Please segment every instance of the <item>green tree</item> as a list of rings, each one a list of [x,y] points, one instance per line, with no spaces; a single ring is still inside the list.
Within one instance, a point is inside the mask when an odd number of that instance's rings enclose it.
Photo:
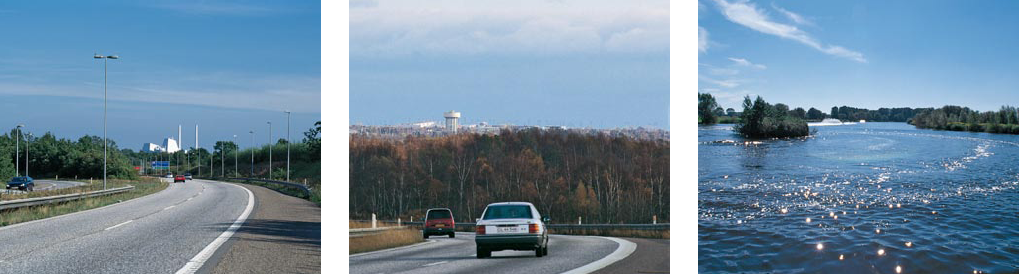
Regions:
[[[714,110],[719,107],[715,99],[711,94],[707,93],[698,93],[699,98],[698,103],[698,111],[699,123],[704,124],[714,124],[717,120],[715,115]]]

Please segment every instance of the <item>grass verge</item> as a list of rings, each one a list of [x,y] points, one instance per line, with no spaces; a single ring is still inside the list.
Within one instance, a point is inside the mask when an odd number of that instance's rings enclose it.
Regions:
[[[321,188],[314,185],[310,185],[309,188],[311,192],[309,197],[302,189],[277,184],[267,183],[255,181],[237,180],[222,178],[209,178],[210,180],[214,180],[228,182],[249,184],[264,187],[281,193],[286,195],[309,200],[319,206],[321,206]]]
[[[642,238],[665,239],[669,239],[670,235],[670,230],[645,230],[623,229],[550,229],[549,232],[553,234],[572,235],[597,236],[619,237]]]
[[[362,253],[396,247],[408,245],[424,241],[420,231],[415,228],[410,227],[403,229],[398,229],[388,230],[378,233],[370,235],[358,237],[353,237],[349,238],[349,250],[350,254]]]
[[[156,178],[142,178],[137,180],[108,180],[107,187],[111,188],[134,185],[134,189],[127,192],[54,204],[49,204],[9,210],[0,212],[0,227],[24,222],[52,217],[100,207],[155,193],[166,188],[168,184]],[[18,195],[26,195],[21,198],[28,198],[84,192],[102,189],[102,184],[90,184],[71,188],[49,191],[42,191]]]

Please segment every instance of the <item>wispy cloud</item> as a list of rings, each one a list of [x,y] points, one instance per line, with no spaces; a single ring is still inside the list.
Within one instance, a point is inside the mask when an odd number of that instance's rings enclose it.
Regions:
[[[379,3],[378,0],[350,0],[349,7],[352,8],[369,8],[378,7]]]
[[[764,69],[768,68],[764,65],[760,64],[755,64],[751,62],[746,59],[730,57],[728,59],[732,61],[737,65],[741,66],[754,68],[759,69]]]
[[[255,16],[271,14],[286,11],[285,8],[263,4],[249,3],[238,3],[227,1],[161,1],[152,4],[153,7],[171,10],[192,14],[213,15],[217,14],[251,16]]]
[[[777,6],[773,1],[771,4],[772,8],[773,8],[781,13],[794,22],[799,25],[803,25],[814,26],[813,22],[798,14],[787,10]]]
[[[862,53],[850,50],[840,46],[832,45],[825,45],[805,32],[794,26],[776,22],[770,19],[764,11],[760,10],[752,3],[744,0],[730,3],[725,0],[715,0],[723,15],[733,22],[763,33],[769,34],[796,41],[806,45],[827,54],[844,58],[863,63],[867,62]]]
[[[698,49],[700,53],[706,52],[709,47],[709,37],[708,39],[709,34],[707,30],[702,27],[698,26]]]
[[[168,98],[186,98],[186,100],[172,100],[177,103],[189,105],[277,111],[284,109],[289,109],[298,113],[317,113],[321,111],[321,82],[318,77],[298,76],[281,76],[247,75],[228,73],[212,73],[205,75],[174,75],[175,80],[145,79],[132,80],[109,86],[109,95],[111,99],[123,101],[147,103],[166,103]],[[29,82],[8,82],[0,83],[0,95],[28,95],[102,99],[102,82],[44,84]]]
[[[725,88],[734,88],[739,86],[741,84],[736,80],[718,80],[710,78],[703,76],[699,76],[699,79],[706,82]]]
[[[406,0],[379,1],[374,8],[358,8],[350,10],[350,55],[362,57],[387,57],[413,55],[533,54],[552,55],[570,53],[633,52],[667,52],[669,47],[669,1],[618,2],[614,1],[585,1],[567,0],[552,2],[541,0],[521,0],[512,5],[496,4],[485,1],[452,0],[439,2]]]

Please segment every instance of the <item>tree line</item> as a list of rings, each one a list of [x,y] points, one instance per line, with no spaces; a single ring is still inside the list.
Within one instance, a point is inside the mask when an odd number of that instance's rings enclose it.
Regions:
[[[560,130],[527,129],[516,131],[504,130],[498,134],[460,134],[435,138],[408,137],[402,140],[373,139],[351,134],[350,143],[350,197],[349,202],[351,218],[368,219],[373,212],[383,219],[419,217],[429,208],[449,207],[459,222],[473,222],[490,202],[524,201],[533,203],[556,223],[571,223],[582,217],[585,223],[650,223],[655,215],[660,223],[669,221],[669,142],[661,140],[638,140],[623,136],[613,137],[602,134],[581,134]]]
[[[49,178],[58,176],[66,178],[103,178],[103,137],[87,135],[75,140],[58,138],[48,131],[41,136],[36,136],[13,129],[0,138],[0,178],[8,179],[16,175],[15,167],[20,166],[20,175],[25,175],[26,162],[29,168],[28,175],[35,178]],[[133,179],[137,177],[137,173],[133,168],[128,158],[119,150],[115,141],[109,139],[107,162],[107,174],[109,178]]]
[[[1019,114],[1016,107],[1008,106],[1003,106],[997,111],[991,111],[981,112],[964,107],[948,105],[937,109],[927,110],[916,115],[909,123],[919,128],[943,130],[997,133],[1019,134]]]
[[[933,110],[933,108],[910,108],[906,107],[898,108],[880,108],[876,110],[871,110],[860,108],[843,106],[839,107],[832,107],[831,112],[831,118],[835,118],[844,121],[854,121],[865,120],[871,122],[906,122],[921,112]]]
[[[199,148],[189,147],[187,152],[182,150],[172,153],[135,151],[128,149],[121,151],[134,165],[142,165],[148,174],[187,173],[203,177],[251,177],[281,180],[286,179],[287,142],[286,138],[279,138],[275,144],[265,144],[258,147],[249,147],[241,150],[239,144],[232,141],[216,141],[211,151],[205,148]],[[320,180],[321,144],[321,121],[305,132],[303,140],[290,144],[291,182],[306,179],[317,184]],[[151,170],[151,161],[169,161],[171,168],[167,170]],[[269,163],[270,149],[272,154],[272,164]],[[270,168],[272,176],[268,177]]]

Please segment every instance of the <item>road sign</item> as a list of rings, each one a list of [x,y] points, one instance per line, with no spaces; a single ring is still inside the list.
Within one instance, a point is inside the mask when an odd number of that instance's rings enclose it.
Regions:
[[[152,161],[151,164],[152,169],[168,169],[169,167],[169,161]]]

